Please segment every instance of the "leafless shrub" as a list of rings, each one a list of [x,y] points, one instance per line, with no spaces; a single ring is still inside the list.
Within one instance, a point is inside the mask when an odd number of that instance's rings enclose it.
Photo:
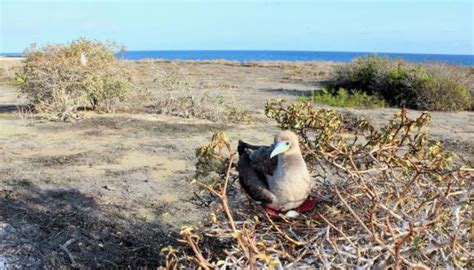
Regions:
[[[430,99],[434,100],[436,102],[446,102],[459,103],[464,101],[462,100],[457,100],[466,96],[469,101],[469,97],[468,93],[464,93],[464,89],[468,90],[470,94],[470,98],[471,104],[470,109],[474,111],[474,68],[470,67],[457,66],[444,63],[433,62],[425,64],[426,68],[436,76],[445,77],[450,83],[440,83],[440,93],[435,92],[431,92],[427,93]],[[456,86],[459,94],[452,95],[453,88],[456,89]]]
[[[327,76],[326,72],[312,65],[300,64],[301,65],[295,64],[291,65],[283,65],[283,81],[308,81],[312,82],[324,80]]]
[[[226,121],[238,123],[252,122],[253,119],[249,112],[241,105],[237,104],[233,97],[229,92],[229,88],[218,85],[206,83],[198,83],[188,78],[187,74],[177,68],[170,68],[169,70],[161,70],[159,75],[154,81],[155,85],[154,87],[158,89],[158,93],[155,99],[154,107],[158,113],[167,114],[186,118],[193,117],[211,120],[212,121]]]

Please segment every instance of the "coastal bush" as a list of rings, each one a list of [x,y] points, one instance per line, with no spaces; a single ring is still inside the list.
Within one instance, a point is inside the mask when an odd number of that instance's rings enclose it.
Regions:
[[[358,91],[349,91],[343,88],[341,88],[334,94],[326,89],[321,90],[320,92],[316,93],[309,97],[302,97],[301,100],[305,101],[310,100],[316,103],[326,104],[326,105],[338,107],[361,108],[376,108],[385,106],[385,102],[375,96],[371,96],[364,92]]]
[[[445,64],[435,63],[422,65],[400,60],[391,60],[385,57],[373,56],[359,57],[350,63],[343,65],[337,67],[329,83],[330,88],[334,95],[340,88],[353,89],[358,89],[370,95],[377,95],[381,97],[389,104],[393,106],[404,106],[416,109],[435,110],[446,111],[471,109],[473,98],[471,94],[473,85],[466,68],[455,67]]]
[[[170,68],[166,70],[162,70],[159,74],[153,81],[157,93],[152,106],[157,113],[172,115],[187,118],[193,117],[215,121],[225,121],[235,123],[245,123],[252,122],[253,118],[248,110],[245,109],[242,105],[238,104],[227,88],[233,88],[232,85],[212,84],[206,84],[198,83],[192,80],[181,70],[177,68]]]
[[[21,91],[27,95],[37,111],[56,115],[63,120],[72,117],[80,107],[100,111],[110,112],[116,102],[124,99],[132,85],[131,76],[124,64],[115,57],[114,52],[121,49],[118,45],[111,43],[105,43],[97,41],[92,41],[81,38],[67,44],[47,45],[43,47],[38,47],[33,43],[25,52],[25,64],[22,71],[17,74],[17,81],[21,83]]]
[[[430,140],[427,131],[431,118],[429,113],[421,113],[415,118],[409,118],[406,109],[401,109],[384,127],[376,128],[363,118],[350,123],[351,129],[347,128],[344,116],[333,110],[314,108],[311,103],[296,103],[286,106],[280,101],[270,101],[265,108],[266,115],[275,121],[281,129],[290,129],[298,134],[304,158],[312,174],[315,185],[311,196],[319,202],[317,208],[292,219],[282,214],[277,217],[271,217],[259,206],[246,199],[236,184],[239,175],[235,167],[236,154],[230,147],[230,138],[221,132],[214,135],[210,143],[199,148],[196,152],[197,161],[196,168],[199,173],[193,181],[205,195],[195,196],[195,201],[210,210],[209,220],[197,226],[182,227],[179,246],[162,248],[166,268],[192,268],[213,269],[217,268],[280,269],[323,267],[329,269],[336,268],[393,269],[470,268],[471,242],[470,235],[472,215],[469,199],[472,194],[474,176],[472,169],[452,162],[452,153],[446,150],[440,142]],[[215,177],[209,180],[210,170]]]

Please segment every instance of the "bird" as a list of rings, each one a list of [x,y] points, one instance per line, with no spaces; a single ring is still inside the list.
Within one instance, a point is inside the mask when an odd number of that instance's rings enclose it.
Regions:
[[[241,140],[239,140],[238,146],[239,160],[237,164],[239,175],[239,181],[245,192],[254,200],[264,205],[268,213],[272,215],[294,209],[299,212],[305,212],[314,208],[316,202],[308,198],[312,187],[310,175],[302,155],[297,135],[293,132],[288,130],[283,130],[274,138],[274,144],[270,146],[260,146],[252,145]]]
[[[85,53],[81,53],[80,58],[80,62],[82,66],[86,66],[88,61],[87,57],[86,57]]]

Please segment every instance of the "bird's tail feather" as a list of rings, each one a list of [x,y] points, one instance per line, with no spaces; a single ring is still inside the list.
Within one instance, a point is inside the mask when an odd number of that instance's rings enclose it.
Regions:
[[[247,144],[241,140],[239,140],[238,143],[238,150],[237,148],[239,155],[240,156],[241,156],[245,153],[245,149],[247,148],[246,146]]]
[[[245,150],[256,150],[260,148],[261,148],[266,146],[253,145],[245,142],[241,140],[239,140],[238,145],[238,151],[240,157],[242,155],[248,152]]]

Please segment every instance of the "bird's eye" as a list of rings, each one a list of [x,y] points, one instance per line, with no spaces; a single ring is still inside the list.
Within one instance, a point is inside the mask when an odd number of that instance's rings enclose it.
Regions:
[[[289,146],[291,144],[289,142],[285,142],[287,143],[285,144]]]

